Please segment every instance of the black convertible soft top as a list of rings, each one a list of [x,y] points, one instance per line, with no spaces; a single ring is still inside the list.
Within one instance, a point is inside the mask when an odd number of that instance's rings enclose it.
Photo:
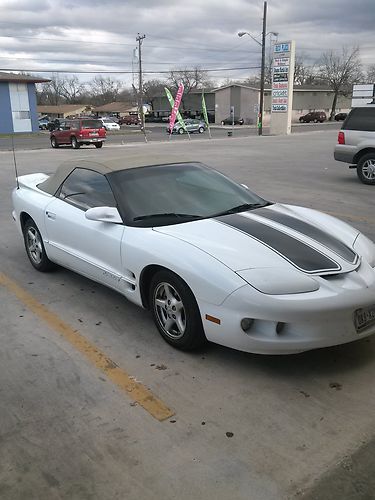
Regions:
[[[38,185],[38,188],[52,195],[54,195],[62,183],[75,168],[83,168],[95,171],[106,175],[112,172],[127,169],[140,167],[175,163],[196,162],[190,158],[182,158],[181,155],[168,154],[158,155],[152,155],[148,152],[140,155],[138,151],[123,157],[97,162],[89,160],[73,160],[65,162],[58,167],[55,173],[43,182]]]

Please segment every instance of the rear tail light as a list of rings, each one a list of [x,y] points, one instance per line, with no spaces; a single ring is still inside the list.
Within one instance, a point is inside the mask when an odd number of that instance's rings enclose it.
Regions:
[[[343,131],[339,131],[338,136],[338,144],[340,144],[344,145],[345,143],[345,136]]]

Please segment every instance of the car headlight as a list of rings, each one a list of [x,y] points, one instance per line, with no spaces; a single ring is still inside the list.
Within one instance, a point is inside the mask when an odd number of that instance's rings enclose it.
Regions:
[[[368,238],[364,234],[359,234],[355,241],[353,247],[356,252],[361,256],[363,260],[367,261],[371,267],[375,268],[375,244]]]
[[[242,278],[259,291],[266,294],[279,295],[312,292],[318,290],[320,286],[316,280],[296,270],[281,268],[257,268],[238,271],[237,272]]]

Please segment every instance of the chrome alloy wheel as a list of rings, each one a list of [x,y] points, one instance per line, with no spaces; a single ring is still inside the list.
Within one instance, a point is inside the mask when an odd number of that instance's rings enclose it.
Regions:
[[[41,263],[43,255],[43,250],[41,238],[39,233],[35,227],[29,227],[26,234],[26,243],[28,252],[33,262],[38,265]]]
[[[375,160],[373,159],[369,159],[363,164],[362,169],[362,171],[363,177],[367,179],[367,180],[374,181],[375,179]]]
[[[184,335],[186,327],[186,316],[184,304],[175,288],[170,284],[166,282],[159,283],[154,292],[154,301],[153,299],[155,313],[158,321],[165,333],[167,335],[172,339],[179,339]]]

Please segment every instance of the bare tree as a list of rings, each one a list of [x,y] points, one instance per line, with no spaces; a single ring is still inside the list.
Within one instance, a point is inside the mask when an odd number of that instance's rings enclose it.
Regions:
[[[375,83],[375,64],[373,64],[368,67],[366,74],[366,82],[370,84],[371,84]]]
[[[316,71],[314,66],[308,66],[305,62],[305,54],[298,54],[295,59],[294,78],[294,84],[298,86],[299,85],[313,85],[317,83],[319,79],[316,75]]]
[[[341,54],[337,54],[332,51],[329,51],[323,54],[320,67],[320,75],[327,83],[334,93],[331,112],[329,120],[332,120],[335,114],[337,100],[338,96],[349,92],[352,85],[358,82],[363,78],[361,70],[361,63],[359,57],[359,48],[356,47],[351,49],[343,48]]]
[[[150,103],[153,110],[155,110],[154,105],[156,98],[164,94],[164,88],[166,83],[160,80],[155,79],[144,82],[143,87],[143,93],[145,101]]]
[[[58,73],[55,73],[50,76],[50,81],[42,84],[38,85],[38,100],[39,104],[54,105],[58,105],[64,102],[64,98],[62,94],[63,80]]]
[[[168,84],[174,92],[176,92],[181,82],[184,84],[184,96],[188,96],[191,91],[204,88],[209,85],[209,80],[206,72],[198,67],[196,67],[190,70],[186,68],[184,69],[172,70],[167,80]],[[183,108],[184,106],[184,99],[182,99]]]
[[[90,90],[93,100],[97,105],[106,104],[117,100],[117,99],[122,87],[122,83],[120,81],[112,79],[111,77],[104,77],[100,75],[96,75],[94,79],[87,83]]]
[[[82,97],[85,93],[85,84],[80,82],[77,76],[70,76],[72,77],[67,77],[60,80],[60,93],[67,103],[74,104],[81,102]]]

